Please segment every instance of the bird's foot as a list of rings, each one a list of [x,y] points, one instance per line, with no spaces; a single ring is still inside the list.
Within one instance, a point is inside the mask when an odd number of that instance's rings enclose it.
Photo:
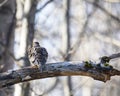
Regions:
[[[40,72],[42,73],[43,72],[43,68],[41,67],[39,67]]]
[[[40,72],[42,72],[46,70],[46,66],[44,65],[42,66],[40,66],[39,70],[40,68]]]
[[[33,68],[40,68],[36,65],[35,65],[33,66],[31,67]]]

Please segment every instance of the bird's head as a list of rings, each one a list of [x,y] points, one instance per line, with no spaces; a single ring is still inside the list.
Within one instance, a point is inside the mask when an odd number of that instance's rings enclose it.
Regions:
[[[33,42],[33,47],[40,47],[40,46],[39,42]]]

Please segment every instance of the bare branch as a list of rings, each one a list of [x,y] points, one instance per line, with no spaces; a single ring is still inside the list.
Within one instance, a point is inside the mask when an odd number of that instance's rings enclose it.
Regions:
[[[67,6],[66,12],[65,16],[66,14],[66,46],[67,44],[66,49],[66,57],[63,59],[66,61],[70,61],[71,57],[71,54],[68,54],[71,48],[71,40],[70,27],[71,22],[70,21],[70,16],[71,4],[71,0],[67,0],[66,3],[66,8]],[[66,91],[68,91],[63,93],[67,94],[64,96],[73,96],[73,93],[71,92],[72,88],[72,79],[69,75],[67,78],[67,85],[68,87]],[[66,89],[65,87],[64,90]],[[65,43],[64,42],[64,44],[65,44]]]
[[[115,39],[110,40],[112,39],[108,37],[98,33],[94,33],[96,34],[94,36],[98,39],[99,39],[108,43],[111,43],[117,46],[118,47],[120,47],[119,41]],[[114,59],[120,57],[120,53],[115,53],[117,54],[113,54],[109,56],[106,56],[110,59]]]
[[[48,0],[42,7],[35,11],[38,12],[39,12],[43,9],[50,3],[54,0]]]
[[[3,48],[4,46],[5,51],[7,51],[7,53],[11,56],[14,61],[19,61],[27,58],[28,57],[24,57],[16,58],[13,53],[12,54],[8,48],[7,48],[5,44],[2,44],[4,43],[0,41],[0,44]]]
[[[42,96],[46,95],[47,94],[48,94],[55,89],[59,82],[60,81],[58,77],[54,79],[56,80],[55,81],[53,85],[42,94]]]
[[[26,67],[23,69],[16,70],[11,72],[0,73],[0,88],[6,87],[12,85],[19,83],[28,81],[38,79],[46,78],[50,77],[63,76],[72,76],[72,75],[87,76],[92,77],[93,79],[105,82],[108,80],[110,80],[110,77],[116,75],[120,75],[120,71],[116,69],[114,69],[108,70],[101,67],[101,68],[102,69],[98,68],[97,69],[97,64],[92,64],[93,67],[89,67],[91,68],[85,66],[85,63],[75,62],[57,62],[59,63],[54,63],[46,64],[46,68],[43,73],[40,73],[39,69],[38,68],[34,68],[30,66],[31,67]],[[103,71],[102,68],[103,69],[104,69]]]
[[[120,57],[120,53],[115,53],[117,54],[113,54],[107,57],[111,58],[109,59],[114,59]]]
[[[9,0],[4,0],[0,3],[0,7],[1,7]]]
[[[115,39],[116,38],[111,38],[107,36],[105,36],[97,32],[94,34],[95,38],[96,38],[102,41],[107,43],[111,43],[115,45],[116,47],[120,47],[120,45],[119,40]]]
[[[86,0],[87,2],[93,5],[101,10],[106,14],[108,15],[117,22],[120,23],[120,19],[116,16],[115,16],[109,12],[104,8],[96,2],[90,2],[87,0]]]
[[[84,38],[86,33],[86,30],[88,26],[92,16],[93,16],[97,9],[98,8],[94,7],[92,12],[89,14],[88,13],[87,19],[84,24],[81,30],[81,33],[80,31],[76,42],[73,46],[69,52],[69,54],[74,55],[78,50],[80,46],[80,45]],[[95,0],[94,2],[98,2],[99,1]]]

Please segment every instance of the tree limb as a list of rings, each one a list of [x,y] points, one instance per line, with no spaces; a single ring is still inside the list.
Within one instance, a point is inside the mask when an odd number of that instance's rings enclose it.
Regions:
[[[1,7],[9,0],[2,0],[4,1],[0,2],[0,7]]]
[[[117,54],[113,54],[109,56],[104,56],[99,59],[101,59],[105,57],[106,57],[110,60],[109,61],[113,59],[120,58],[120,53],[115,53]]]
[[[86,0],[88,3],[93,5],[101,10],[108,15],[113,19],[119,23],[120,23],[120,19],[116,16],[112,14],[104,8],[102,6],[101,8],[101,4],[100,6],[97,2],[91,2],[88,0]]]
[[[116,53],[118,54],[113,54],[108,57],[111,59],[119,58],[120,57],[120,53]]]
[[[55,0],[48,0],[42,7],[36,10],[36,12],[38,12],[42,11],[42,9],[46,7],[49,3],[53,2]]]
[[[120,71],[116,69],[112,68],[114,69],[108,70],[101,67],[101,69],[99,68],[98,70],[97,65],[96,63],[92,64],[93,67],[89,68],[90,67],[86,67],[84,62],[80,63],[81,62],[57,62],[59,63],[54,63],[46,64],[46,68],[43,73],[40,73],[39,69],[37,68],[32,67],[30,66],[31,67],[26,67],[22,69],[16,70],[9,72],[0,73],[0,88],[6,87],[12,85],[19,83],[20,83],[32,80],[46,78],[50,77],[63,76],[72,76],[72,75],[87,76],[92,77],[93,79],[105,82],[108,80],[110,80],[110,77],[116,75],[120,75]]]

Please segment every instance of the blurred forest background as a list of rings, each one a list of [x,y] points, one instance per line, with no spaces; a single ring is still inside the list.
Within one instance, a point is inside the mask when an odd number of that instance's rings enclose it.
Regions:
[[[99,60],[99,57],[106,55],[111,55],[111,54],[120,52],[120,4],[119,0],[114,0],[117,2],[109,2],[109,0],[0,0],[0,73],[7,71],[15,69],[23,68],[31,65],[27,57],[27,47],[32,44],[33,40],[40,42],[41,46],[43,46],[48,50],[49,56],[47,63],[52,62],[71,61],[76,61],[91,60],[95,61]],[[105,83],[98,81],[91,79],[93,78],[82,76],[73,76],[69,77],[58,77],[36,80],[19,84],[6,88],[0,90],[0,96],[120,96],[120,78],[116,76],[109,81]],[[109,63],[115,68],[120,69],[119,60],[120,59],[116,59]]]

